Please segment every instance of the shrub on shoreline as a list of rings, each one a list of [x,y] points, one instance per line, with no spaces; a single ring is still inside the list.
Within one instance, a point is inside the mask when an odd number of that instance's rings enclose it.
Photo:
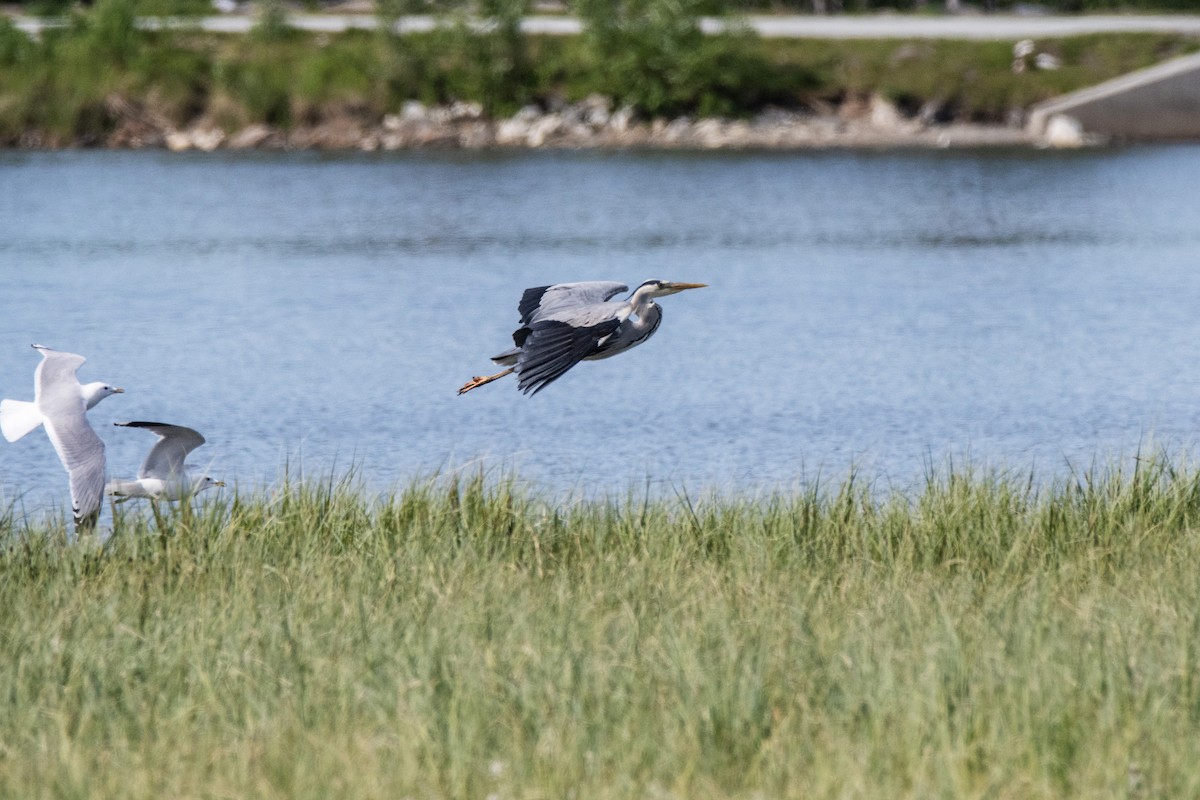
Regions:
[[[256,123],[288,129],[349,117],[361,125],[377,125],[409,99],[433,104],[478,103],[492,119],[502,118],[529,104],[551,107],[600,92],[645,119],[659,116],[748,117],[768,108],[826,109],[881,93],[912,115],[924,110],[942,119],[1002,123],[1032,103],[1198,47],[1192,38],[1163,35],[1091,36],[1045,42],[1043,48],[1063,61],[1061,70],[1012,73],[1010,42],[764,41],[739,28],[718,36],[702,35],[696,22],[700,5],[646,0],[581,5],[588,26],[582,37],[534,37],[521,34],[515,23],[521,2],[498,0],[483,7],[492,25],[481,30],[452,19],[433,32],[396,35],[386,28],[331,36],[301,32],[268,21],[249,36],[205,34],[192,30],[149,31],[136,28],[133,0],[100,0],[91,11],[74,13],[67,28],[46,30],[39,41],[30,40],[0,17],[0,145],[66,146],[107,143],[130,108],[162,129],[214,124],[229,133]]]

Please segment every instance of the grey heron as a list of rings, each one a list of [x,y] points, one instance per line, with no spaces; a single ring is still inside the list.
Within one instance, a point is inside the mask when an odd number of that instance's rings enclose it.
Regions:
[[[707,284],[648,280],[637,287],[626,300],[614,300],[614,296],[629,290],[626,284],[604,281],[565,283],[526,289],[518,305],[520,325],[513,333],[514,346],[492,357],[492,361],[508,368],[493,375],[473,378],[457,391],[460,395],[511,373],[516,373],[519,389],[526,394],[536,394],[580,361],[608,358],[644,342],[656,331],[662,319],[662,312],[655,299],[689,289],[702,288]]]
[[[224,486],[224,483],[207,476],[189,474],[185,465],[187,455],[206,442],[205,438],[192,428],[159,422],[131,421],[114,423],[118,426],[148,429],[158,437],[140,468],[137,480],[113,480],[106,488],[107,494],[119,497],[118,503],[138,497],[173,501],[189,497],[208,488]]]
[[[41,423],[69,476],[72,509],[76,530],[93,528],[100,513],[105,482],[105,446],[87,421],[86,410],[104,396],[122,391],[103,384],[105,392],[82,386],[77,379],[77,371],[87,360],[82,356],[34,344],[43,357],[35,372],[35,398],[32,409],[23,407],[18,411],[19,423],[9,428],[22,436]]]

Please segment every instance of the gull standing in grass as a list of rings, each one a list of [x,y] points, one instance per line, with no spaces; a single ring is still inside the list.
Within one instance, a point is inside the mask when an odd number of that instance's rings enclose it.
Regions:
[[[4,433],[7,439],[10,431],[15,435],[9,441],[14,441],[41,424],[69,475],[71,502],[76,530],[93,529],[100,513],[105,483],[105,446],[87,421],[86,410],[106,396],[123,391],[104,384],[80,385],[76,373],[86,360],[83,356],[33,344],[43,357],[35,372],[35,399],[32,403],[19,405]],[[4,401],[13,405],[21,401]]]
[[[644,342],[656,331],[662,319],[662,310],[653,300],[688,289],[703,288],[706,284],[650,280],[643,283],[625,300],[612,300],[616,295],[629,290],[626,284],[601,281],[570,283],[536,287],[525,290],[518,306],[520,325],[513,334],[514,347],[492,357],[493,362],[509,368],[491,376],[475,377],[458,390],[459,395],[512,373],[516,372],[519,389],[526,394],[537,393],[580,361],[608,358]]]
[[[211,487],[221,487],[225,484],[206,475],[190,475],[185,464],[186,455],[205,443],[204,437],[192,428],[159,422],[131,421],[114,423],[118,426],[147,429],[158,436],[158,440],[151,448],[140,469],[136,480],[115,480],[109,483],[106,490],[109,495],[119,497],[118,503],[134,498],[143,497],[151,499],[175,501],[189,497]]]

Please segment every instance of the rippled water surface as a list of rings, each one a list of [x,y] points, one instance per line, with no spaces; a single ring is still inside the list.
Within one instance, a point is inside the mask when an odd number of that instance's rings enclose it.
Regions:
[[[1077,153],[592,154],[343,156],[76,152],[0,154],[0,396],[31,399],[35,341],[88,356],[80,377],[126,387],[90,414],[108,445],[110,474],[133,474],[152,437],[110,426],[115,420],[152,419],[192,425],[210,440],[193,458],[212,473],[247,487],[278,481],[286,468],[309,476],[356,471],[379,491],[420,475],[480,464],[494,472],[511,471],[549,491],[593,494],[787,488],[821,477],[839,481],[854,467],[887,485],[909,486],[949,460],[1048,476],[1131,455],[1149,442],[1190,449],[1200,420],[1196,362],[1200,336],[1200,147],[1176,146]],[[664,324],[650,342],[613,360],[582,364],[536,397],[522,397],[508,380],[458,398],[454,390],[508,344],[524,287],[567,280],[615,279],[635,285],[650,277],[709,283],[712,287],[664,299]],[[37,509],[64,503],[66,477],[41,433],[0,447],[1,497]]]

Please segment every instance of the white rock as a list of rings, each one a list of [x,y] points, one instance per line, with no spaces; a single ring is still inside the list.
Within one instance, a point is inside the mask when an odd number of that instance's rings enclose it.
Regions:
[[[542,116],[542,110],[536,105],[531,104],[523,107],[514,115],[513,119],[519,119],[530,124]]]
[[[243,128],[229,139],[228,146],[232,149],[244,149],[257,147],[272,135],[272,129],[263,123],[256,123]]]
[[[666,124],[661,133],[664,140],[669,143],[678,143],[688,138],[693,134],[693,123],[691,119],[687,117],[681,117],[673,120]]]
[[[531,125],[526,138],[526,143],[532,147],[541,147],[549,137],[559,132],[563,125],[563,118],[558,114],[547,114],[536,121]]]
[[[723,145],[726,140],[725,125],[724,121],[716,118],[710,118],[701,120],[695,124],[693,131],[695,137],[701,146],[707,148],[717,148]]]
[[[1015,43],[1013,47],[1013,56],[1018,59],[1027,57],[1035,52],[1035,42],[1031,39],[1024,39]]]
[[[481,104],[476,102],[468,102],[456,101],[450,106],[449,111],[450,118],[455,121],[462,120],[476,120],[482,117],[483,113],[483,108]]]
[[[1059,148],[1076,148],[1085,144],[1084,130],[1080,122],[1074,118],[1067,115],[1060,114],[1052,116],[1046,126],[1044,137],[1045,144],[1050,147]]]
[[[499,122],[496,126],[495,139],[498,145],[512,145],[519,144],[525,140],[530,130],[530,122],[516,116]]]
[[[903,127],[905,122],[904,117],[893,103],[880,95],[872,95],[869,111],[869,122],[872,127],[885,130],[893,130]]]
[[[584,123],[594,128],[601,128],[608,125],[612,116],[611,107],[611,100],[607,96],[599,94],[591,94],[580,103],[581,117]]]
[[[1058,70],[1061,66],[1061,60],[1049,53],[1040,53],[1036,55],[1034,63],[1038,70]]]
[[[408,100],[402,104],[400,112],[400,119],[404,121],[422,121],[427,118],[428,112],[424,104],[415,100]]]
[[[199,149],[208,152],[212,151],[219,147],[226,137],[225,133],[222,129],[215,127],[209,128],[196,128],[190,131],[190,137],[193,145]]]
[[[626,105],[615,112],[611,117],[609,121],[610,127],[619,132],[625,132],[631,127],[635,117],[635,112],[632,106]]]
[[[165,139],[166,146],[171,150],[177,152],[188,150],[193,146],[191,137],[187,132],[175,130],[166,134]]]

